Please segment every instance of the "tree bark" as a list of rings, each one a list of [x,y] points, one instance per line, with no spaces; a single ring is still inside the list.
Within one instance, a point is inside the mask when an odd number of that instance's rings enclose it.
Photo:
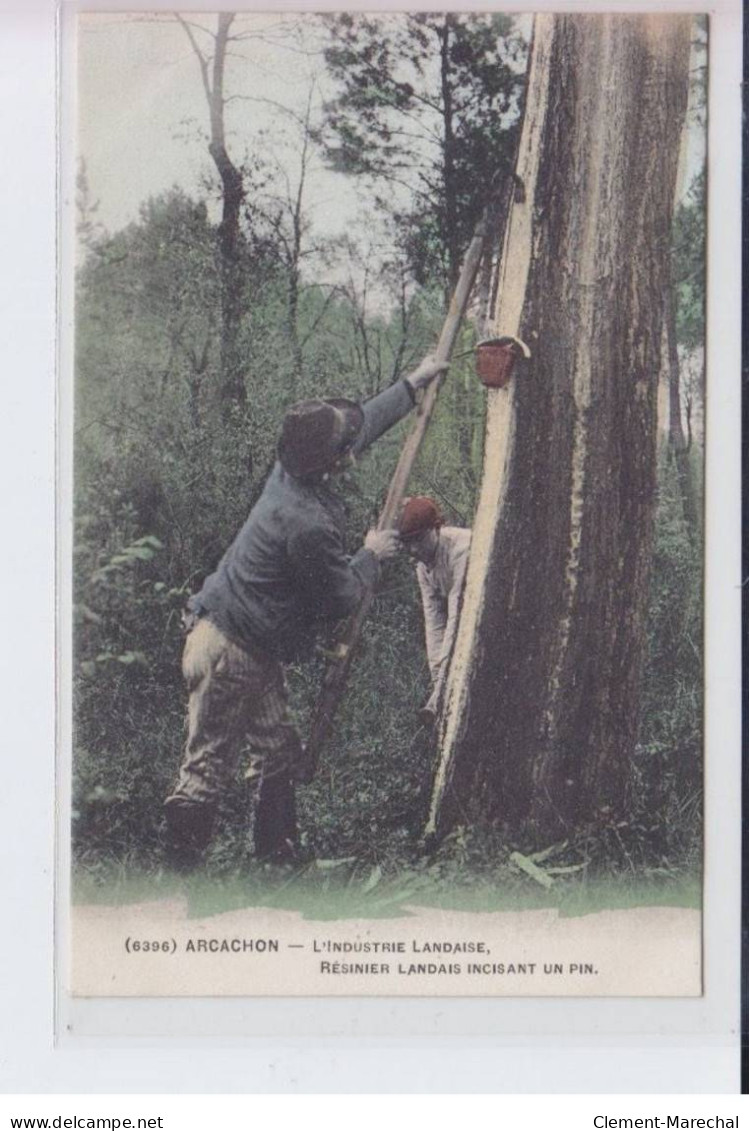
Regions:
[[[526,198],[513,205],[498,294],[496,332],[520,334],[534,354],[506,389],[488,391],[484,475],[460,624],[439,731],[440,755],[426,833],[439,833],[464,818],[499,818],[549,836],[590,821],[611,819],[624,810],[631,758],[636,740],[656,483],[656,403],[679,137],[687,102],[690,20],[686,16],[636,15],[537,15],[518,168]]]
[[[221,293],[222,315],[221,341],[222,395],[226,414],[230,414],[233,404],[244,410],[247,401],[242,358],[239,352],[239,335],[242,317],[244,277],[241,261],[240,213],[244,197],[242,174],[229,157],[225,142],[223,85],[229,29],[234,18],[233,13],[219,13],[218,26],[213,64],[213,79],[210,103],[211,137],[209,149],[222,183],[222,216],[218,231],[222,286]]]
[[[455,149],[453,93],[453,81],[450,62],[450,51],[451,29],[453,18],[450,14],[446,14],[439,31],[440,49],[440,80],[441,84],[443,137],[442,141],[445,200],[445,213],[446,245],[448,260],[448,285],[445,295],[445,306],[447,307],[457,284],[461,268],[458,226],[457,193],[455,165]]]
[[[290,202],[292,227],[288,268],[288,325],[293,357],[293,388],[297,389],[302,379],[304,370],[304,359],[299,326],[299,308],[302,249],[304,223],[303,206],[309,159],[309,150],[311,135],[311,120],[313,91],[310,89],[304,121],[300,157],[300,174],[295,196]]]
[[[674,290],[670,277],[665,296],[665,340],[669,395],[669,453],[675,462],[683,514],[688,536],[693,541],[697,538],[698,522],[697,504],[690,460],[691,435],[687,440],[682,422],[681,374],[676,331],[676,311]],[[687,405],[687,418],[689,423],[690,413]]]
[[[224,418],[230,420],[235,405],[244,411],[247,401],[243,362],[239,349],[239,336],[243,311],[244,275],[242,260],[241,210],[244,199],[244,185],[241,171],[232,161],[226,147],[224,83],[227,50],[234,13],[218,13],[212,68],[189,23],[180,16],[175,16],[184,29],[199,63],[203,87],[209,113],[210,129],[209,152],[221,180],[222,214],[218,230],[221,288],[221,332],[220,337],[221,399]]]

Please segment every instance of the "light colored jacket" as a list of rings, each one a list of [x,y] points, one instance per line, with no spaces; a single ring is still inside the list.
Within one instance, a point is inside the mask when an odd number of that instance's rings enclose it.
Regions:
[[[434,563],[429,567],[420,561],[416,569],[423,605],[427,655],[433,687],[428,706],[435,710],[441,695],[457,630],[462,594],[468,563],[471,539],[471,529],[453,527],[441,527]]]

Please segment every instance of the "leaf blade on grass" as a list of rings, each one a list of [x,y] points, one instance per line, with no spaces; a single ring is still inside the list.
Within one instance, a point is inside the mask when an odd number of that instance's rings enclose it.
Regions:
[[[551,888],[553,881],[550,876],[535,864],[533,860],[516,851],[510,854],[510,860],[519,868],[543,887],[547,889]]]

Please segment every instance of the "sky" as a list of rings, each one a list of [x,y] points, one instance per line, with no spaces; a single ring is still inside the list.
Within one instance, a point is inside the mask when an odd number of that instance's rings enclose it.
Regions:
[[[92,197],[99,201],[98,219],[111,232],[137,218],[141,202],[177,184],[191,195],[203,194],[205,175],[216,176],[207,149],[208,116],[198,62],[183,28],[169,16],[155,19],[139,16],[88,14],[80,18],[78,45],[78,152],[84,159]],[[255,39],[241,44],[242,58],[232,58],[227,65],[226,95],[261,96],[302,112],[305,107],[315,72],[321,96],[330,95],[320,58],[308,58],[287,46],[274,47]],[[345,176],[328,171],[317,161],[310,180],[308,205],[320,230],[330,234],[348,229],[363,201],[362,191]],[[276,151],[279,129],[288,128],[289,118],[273,107],[253,102],[232,101],[227,107],[227,147],[236,161],[257,144],[261,150],[268,144],[259,134],[269,130]],[[244,15],[236,26],[243,31],[264,31],[276,40],[280,15]],[[293,176],[299,165],[291,145],[283,156]],[[216,17],[190,17],[192,21],[214,26]],[[289,25],[299,17],[285,17]]]
[[[84,159],[92,199],[98,202],[97,220],[111,233],[137,218],[142,202],[177,185],[192,196],[205,196],[206,177],[215,186],[216,174],[207,150],[208,117],[198,63],[183,28],[169,15],[86,14],[79,16],[77,105],[78,153]],[[242,55],[228,60],[225,94],[264,98],[302,113],[306,105],[313,76],[317,84],[316,103],[333,93],[320,56],[294,48],[289,31],[300,20],[306,20],[310,45],[319,42],[310,15],[242,14],[232,28],[252,35],[236,48]],[[358,229],[371,234],[372,224],[363,183],[329,170],[316,158],[309,178],[306,206],[318,234],[333,236]],[[231,100],[227,106],[227,145],[236,162],[254,151],[279,157],[294,181],[299,157],[291,134],[287,145],[280,144],[280,133],[289,131],[289,118],[276,107],[254,101]],[[704,131],[692,128],[688,137],[686,185],[704,158]],[[215,27],[215,16],[190,16],[191,22]]]

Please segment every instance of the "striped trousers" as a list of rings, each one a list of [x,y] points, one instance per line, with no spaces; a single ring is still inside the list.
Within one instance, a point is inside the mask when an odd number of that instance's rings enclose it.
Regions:
[[[288,697],[283,669],[279,662],[263,653],[247,651],[232,642],[206,617],[197,621],[186,640],[182,663],[183,674],[189,694],[186,747],[176,786],[167,801],[214,803],[228,783],[242,754],[246,757],[244,776],[254,784],[280,774],[293,774],[302,753],[300,738],[289,717]]]

